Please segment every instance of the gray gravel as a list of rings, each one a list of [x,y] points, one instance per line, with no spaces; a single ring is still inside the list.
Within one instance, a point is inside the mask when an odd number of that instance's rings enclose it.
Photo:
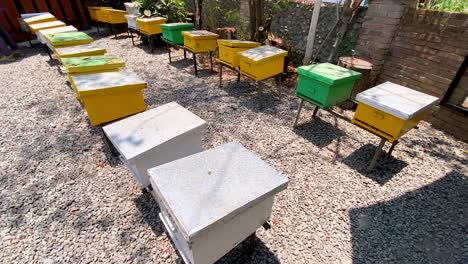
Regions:
[[[467,145],[431,128],[430,124],[422,122],[419,129],[412,131],[402,139],[392,157],[384,157],[374,173],[367,175],[363,173],[379,138],[321,111],[317,120],[310,120],[312,107],[306,105],[300,127],[294,132],[291,128],[299,101],[292,95],[294,84],[289,84],[288,96],[280,103],[267,87],[262,99],[258,98],[254,87],[247,81],[226,83],[222,89],[218,88],[218,76],[202,70],[200,79],[193,76],[191,62],[175,62],[170,66],[165,52],[157,49],[153,55],[146,46],[133,47],[130,39],[105,37],[96,41],[127,62],[127,68],[137,73],[150,83],[145,95],[149,109],[171,101],[176,101],[206,120],[209,125],[204,138],[204,148],[210,148],[231,141],[238,141],[289,177],[290,187],[275,200],[271,231],[258,230],[256,238],[239,246],[219,262],[228,263],[468,263],[468,200]],[[149,195],[143,195],[124,166],[116,162],[107,163],[109,152],[103,143],[99,129],[90,126],[86,114],[65,82],[66,78],[48,63],[47,55],[40,48],[25,49],[23,59],[7,64],[0,64],[0,131],[2,139],[0,143],[0,263],[89,263],[173,263],[178,256],[157,217],[158,207]]]

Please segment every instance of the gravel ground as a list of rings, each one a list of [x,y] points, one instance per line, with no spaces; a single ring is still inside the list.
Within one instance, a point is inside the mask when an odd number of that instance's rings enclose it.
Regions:
[[[127,62],[127,69],[137,73],[150,84],[144,95],[149,109],[175,100],[207,121],[208,127],[204,139],[206,149],[231,141],[238,141],[289,177],[289,188],[276,197],[272,219],[272,230],[258,229],[256,238],[239,246],[222,259],[220,263],[468,263],[468,200],[467,145],[434,129],[425,122],[402,139],[391,157],[384,157],[373,174],[362,173],[380,139],[323,111],[315,121],[310,119],[312,107],[307,105],[303,112],[301,124],[295,131],[291,129],[298,103],[291,84],[286,98],[280,103],[267,87],[262,98],[258,97],[253,86],[247,81],[226,83],[222,89],[218,88],[218,75],[202,71],[200,79],[193,76],[190,61],[168,64],[166,52],[159,50],[152,54],[142,45],[132,47],[130,39],[105,37],[96,41]],[[22,50],[26,55],[14,63],[0,64],[0,131],[1,135],[0,186],[0,263],[89,263],[174,263],[178,256],[157,216],[159,209],[150,195],[141,193],[137,184],[123,165],[116,162],[108,163],[109,152],[103,143],[100,130],[90,126],[86,114],[66,83],[66,77],[60,74],[40,48]]]

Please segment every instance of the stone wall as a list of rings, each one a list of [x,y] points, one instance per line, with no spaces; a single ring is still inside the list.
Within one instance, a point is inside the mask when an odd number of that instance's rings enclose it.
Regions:
[[[309,28],[313,11],[313,4],[307,1],[308,4],[291,2],[288,5],[288,7],[276,13],[273,17],[271,28],[271,32],[287,40],[292,45],[292,59],[295,65],[300,65],[304,56]],[[330,52],[333,48],[333,44],[335,40],[335,34],[331,34],[325,43],[323,43],[329,33],[337,22],[337,9],[336,5],[328,4],[321,7],[313,52],[314,56],[322,45],[320,52],[317,57],[318,61],[327,61]],[[350,46],[348,50],[354,48],[366,12],[366,8],[361,8],[357,15],[356,23],[353,25],[353,29],[345,39],[346,45]]]
[[[468,14],[411,9],[407,12],[402,21],[402,25],[396,33],[392,42],[381,72],[376,82],[391,81],[432,95],[441,98],[443,97],[468,53]],[[428,119],[436,128],[442,129],[468,142],[468,116],[445,105],[439,105],[436,110]],[[450,101],[455,104],[462,104],[468,93],[467,74],[466,72]]]

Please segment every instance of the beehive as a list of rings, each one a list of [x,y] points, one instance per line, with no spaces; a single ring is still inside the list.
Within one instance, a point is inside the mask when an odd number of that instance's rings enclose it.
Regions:
[[[167,19],[162,17],[151,17],[149,18],[137,18],[137,22],[140,33],[141,32],[147,35],[152,35],[161,34],[162,32],[160,25],[165,23]]]
[[[215,51],[217,47],[217,40],[220,35],[204,30],[198,30],[194,31],[183,31],[182,34],[184,38],[184,47],[193,52],[196,53]]]
[[[218,39],[219,53],[219,60],[223,63],[233,68],[239,67],[239,58],[238,54],[239,52],[253,48],[259,47],[261,44],[257,42],[246,41],[234,40],[222,39]]]
[[[52,47],[56,48],[58,47],[75,46],[73,45],[87,44],[93,42],[93,38],[90,37],[90,36],[83,32],[65,32],[61,33],[51,34],[45,35],[45,37]]]
[[[136,21],[138,17],[138,15],[125,15],[125,17],[127,20],[127,22],[128,28],[136,30],[139,30],[137,21]]]
[[[161,25],[163,37],[164,40],[174,45],[183,45],[184,43],[184,38],[182,34],[183,31],[190,31],[194,29],[194,25],[191,23],[169,23],[167,24],[163,24]]]
[[[238,53],[239,56],[240,68],[241,73],[257,81],[265,80],[279,74],[283,72],[284,63],[284,59],[287,55],[287,51],[267,45],[243,51]]]
[[[63,47],[54,49],[54,51],[59,60],[63,60],[65,58],[75,57],[86,56],[90,56],[103,55],[106,53],[106,49],[102,48],[98,44],[94,43],[89,44],[72,46],[68,47]]]
[[[63,27],[67,25],[61,21],[56,20],[54,21],[45,22],[41,23],[37,23],[29,25],[30,31],[30,32],[35,33],[36,33],[40,30],[48,29],[52,28]]]
[[[199,153],[153,168],[149,170],[152,193],[161,210],[159,216],[185,263],[198,264],[210,264],[215,262],[250,235],[270,219],[275,195],[286,188],[288,183],[287,178],[282,175],[251,152],[238,143],[228,143],[215,148]]]
[[[113,55],[99,55],[97,56],[89,56],[79,57],[63,58],[62,61],[63,64],[69,74],[94,73],[110,71],[115,71],[125,66],[125,62]]]
[[[319,64],[314,64],[306,66],[302,66],[298,68],[299,79],[297,84],[296,95],[297,96],[323,109],[332,107],[350,98],[355,81],[361,77],[361,73],[328,63],[323,63]]]
[[[111,24],[120,24],[127,23],[127,20],[125,16],[127,13],[126,11],[108,8],[107,9],[103,9],[99,10],[100,14],[100,21]]]
[[[43,44],[44,44],[48,43],[47,38],[46,40],[45,35],[50,34],[54,34],[68,32],[75,32],[78,30],[73,26],[61,26],[63,27],[58,27],[54,28],[39,30],[36,34],[38,40]]]
[[[102,128],[109,139],[121,155],[121,158],[141,187],[145,188],[150,185],[148,171],[148,169],[194,154],[202,151],[202,136],[206,125],[205,121],[173,101],[172,102],[161,106],[107,125]]]
[[[34,14],[31,16],[23,19],[24,23],[29,26],[33,24],[46,22],[58,20],[52,14],[48,13],[36,13],[38,14]]]
[[[135,2],[127,2],[125,3],[124,4],[125,8],[129,16],[130,15],[137,15],[138,17],[139,13],[139,9],[136,5]]]
[[[92,20],[100,22],[104,22],[104,17],[105,13],[101,12],[105,9],[112,9],[112,7],[96,7],[89,6],[88,9],[91,19]]]
[[[49,14],[50,16],[50,13],[46,12],[42,12],[40,13],[34,13],[20,14],[20,17],[17,18],[17,20],[20,25],[22,31],[29,32],[29,26],[25,21],[25,19],[34,17],[42,15],[46,15]],[[33,24],[32,22],[31,24]]]
[[[112,121],[144,111],[146,107],[143,96],[143,89],[147,86],[146,82],[133,73],[127,72],[103,72],[105,73],[87,74],[71,76],[71,81],[77,92],[78,96],[83,104],[92,125],[94,126]]]
[[[386,82],[375,87],[358,94],[356,99],[359,103],[356,111],[352,120],[353,123],[362,127],[386,139],[392,143],[417,125],[419,121],[423,119],[433,105],[437,102],[437,98],[390,82]]]

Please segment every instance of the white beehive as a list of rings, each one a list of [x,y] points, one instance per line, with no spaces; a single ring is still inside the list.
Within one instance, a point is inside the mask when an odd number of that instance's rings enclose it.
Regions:
[[[161,106],[108,125],[103,128],[104,132],[121,155],[122,159],[138,182],[142,188],[148,187],[150,184],[147,170],[156,166],[194,154],[203,150],[202,145],[202,137],[203,131],[206,125],[205,121],[175,102],[172,102]]]
[[[138,15],[125,15],[125,16],[127,20],[127,22],[128,28],[136,30],[138,30],[138,25],[136,19],[140,16]]]
[[[287,188],[288,179],[282,175],[251,152],[238,143],[228,143],[221,146],[153,168],[149,170],[150,178],[153,189],[152,193],[158,203],[161,210],[160,217],[178,250],[186,263],[197,264],[212,264],[249,236],[270,219],[275,194]]]

